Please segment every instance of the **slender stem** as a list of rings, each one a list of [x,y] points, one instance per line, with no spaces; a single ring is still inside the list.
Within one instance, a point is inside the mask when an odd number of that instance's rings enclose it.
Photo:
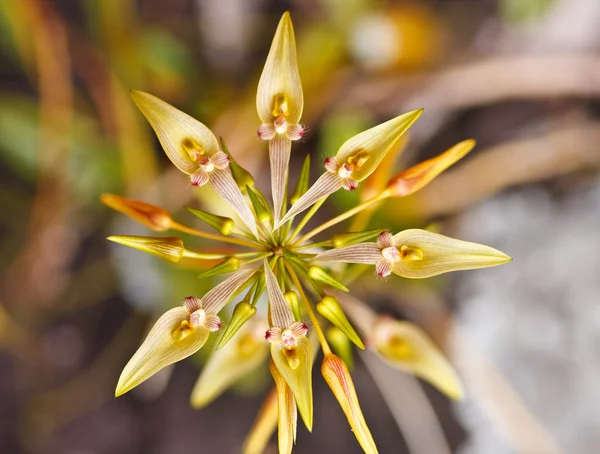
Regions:
[[[326,196],[319,200],[314,204],[294,230],[290,238],[291,238],[290,242],[293,242],[294,240],[308,222],[320,208],[329,196]]]
[[[227,237],[220,235],[202,231],[183,225],[173,221],[171,225],[172,229],[185,233],[196,236],[214,240],[238,245],[258,249],[264,249],[264,246],[254,241],[244,240],[245,239]]]
[[[296,251],[309,248],[318,247],[331,247],[332,245],[332,241],[330,240],[326,240],[316,243],[311,243],[299,246],[294,248],[293,250]]]
[[[206,260],[213,260],[222,259],[228,257],[228,255],[224,254],[209,254],[199,253],[185,249],[184,248],[183,257],[195,259]]]
[[[332,353],[324,334],[319,324],[316,316],[299,280],[297,275],[293,269],[290,264],[285,261],[285,266],[295,286],[296,287],[305,306],[310,319],[314,327],[320,342],[324,355],[327,355]]]
[[[257,256],[248,260],[244,260],[243,265],[245,265],[256,262],[257,261],[262,260],[265,258],[267,258],[273,255],[273,252],[267,252],[260,254]]]
[[[384,191],[379,195],[349,210],[326,222],[303,236],[292,244],[292,248],[306,241],[319,233],[360,212],[371,205],[390,196],[389,191]]]

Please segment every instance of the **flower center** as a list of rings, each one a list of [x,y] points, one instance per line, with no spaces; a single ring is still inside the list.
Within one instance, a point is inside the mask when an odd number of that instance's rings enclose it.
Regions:
[[[387,261],[395,263],[399,261],[400,261],[400,254],[397,248],[395,247],[387,247],[382,250],[381,253],[384,259],[389,260]]]

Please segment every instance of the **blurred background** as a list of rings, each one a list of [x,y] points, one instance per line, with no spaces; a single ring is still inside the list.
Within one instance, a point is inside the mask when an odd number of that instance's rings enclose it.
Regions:
[[[466,401],[453,404],[428,385],[393,370],[367,355],[357,355],[353,374],[363,409],[381,453],[441,454],[594,453],[600,450],[600,150],[600,32],[600,2],[593,0],[447,0],[395,1],[355,0],[0,0],[0,449],[1,453],[120,454],[237,453],[271,384],[266,364],[201,412],[189,408],[189,396],[204,355],[184,361],[119,399],[112,397],[118,376],[156,315],[189,294],[202,294],[202,284],[194,279],[197,269],[172,265],[105,241],[109,234],[148,235],[152,233],[101,205],[99,194],[111,192],[163,206],[179,220],[194,223],[182,205],[211,208],[215,199],[191,190],[184,176],[168,162],[152,131],[127,94],[130,87],[149,91],[199,119],[225,138],[237,161],[255,173],[259,187],[269,188],[266,146],[256,138],[255,88],[279,17],[288,8],[294,21],[305,100],[306,139],[293,149],[292,182],[307,152],[313,155],[313,182],[324,157],[333,154],[345,138],[400,113],[424,106],[425,113],[412,129],[405,151],[389,158],[386,168],[391,173],[442,152],[463,139],[474,137],[479,144],[469,157],[417,194],[389,202],[371,224],[401,228],[431,226],[448,235],[497,247],[515,260],[499,268],[452,274],[420,282],[366,276],[351,289],[379,310],[420,324],[449,355],[466,384]],[[315,428],[312,435],[300,427],[295,453],[361,453],[360,449],[331,393],[315,372]],[[359,194],[343,194],[331,199],[320,212],[321,220],[367,196],[377,183],[367,183]],[[215,245],[196,241],[195,246],[209,251]],[[266,452],[277,452],[274,439]]]

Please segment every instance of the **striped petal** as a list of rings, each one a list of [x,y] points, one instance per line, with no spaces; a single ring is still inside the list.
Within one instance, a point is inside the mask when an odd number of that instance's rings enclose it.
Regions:
[[[392,271],[397,275],[408,278],[425,278],[452,271],[473,269],[496,266],[512,260],[509,256],[491,247],[475,243],[463,241],[427,231],[418,229],[408,229],[400,232],[394,236],[395,245],[399,252],[401,259],[394,264]]]
[[[280,222],[275,225],[275,229],[276,229],[298,214],[304,211],[321,199],[330,195],[338,190],[342,187],[341,179],[335,174],[326,171],[309,189],[309,190],[302,195],[281,220]]]
[[[168,157],[179,170],[189,175],[195,172],[198,167],[194,150],[202,151],[209,157],[218,152],[219,148],[217,140],[213,133],[204,125],[192,117],[158,98],[142,91],[132,90],[131,95],[135,103],[147,119],[156,133],[163,148]]]
[[[193,328],[188,322],[188,314],[183,307],[177,307],[168,311],[159,318],[140,347],[126,365],[119,379],[115,393],[117,397],[127,392],[152,376],[164,367],[188,357],[198,351],[207,342],[210,332],[206,327]]]
[[[183,241],[178,237],[156,237],[134,236],[110,236],[107,239],[113,242],[133,248],[156,256],[171,263],[177,263],[183,256],[185,251]]]
[[[277,27],[265,65],[259,81],[256,102],[258,114],[263,123],[273,123],[274,117],[273,112],[278,99],[287,103],[287,112],[286,121],[291,124],[297,124],[300,120],[303,108],[303,93],[298,68],[294,32],[290,15],[287,11],[282,17]]]
[[[269,301],[269,306],[270,322],[271,326],[277,327],[283,329],[290,327],[295,321],[291,308],[288,305],[282,291],[279,286],[276,279],[265,258],[264,265],[266,285]]]
[[[324,357],[321,369],[322,375],[334,394],[346,416],[354,434],[362,448],[366,454],[377,454],[378,451],[370,431],[367,425],[362,412],[351,376],[347,366],[340,358],[333,354],[329,354]]]
[[[387,363],[400,370],[413,374],[426,381],[451,398],[459,401],[463,395],[463,388],[460,380],[453,367],[438,348],[422,329],[411,323],[399,321],[389,318],[381,317],[372,330],[370,337],[371,344],[374,349]]]
[[[361,243],[325,251],[313,258],[313,261],[324,262],[342,262],[375,265],[382,257],[380,247],[375,243]]]
[[[210,174],[210,183],[220,196],[228,202],[237,214],[254,235],[258,238],[258,233],[255,218],[237,184],[233,178],[230,170],[228,168],[224,169],[215,169]]]
[[[273,140],[269,142],[269,152],[271,172],[271,183],[274,211],[274,218],[276,225],[281,217],[282,210],[284,209],[283,204],[287,183],[291,146],[292,142],[286,137],[282,135],[277,135]]]
[[[418,164],[398,174],[388,182],[387,187],[393,196],[400,197],[409,195],[423,188],[440,174],[461,159],[473,149],[475,145],[475,140],[467,140],[458,144],[441,154],[435,157]]]
[[[256,270],[250,269],[244,269],[238,271],[227,279],[222,282],[204,295],[201,300],[201,307],[208,313],[217,314],[227,303],[241,286],[248,281],[248,280]]]
[[[358,134],[346,141],[340,148],[335,157],[339,167],[347,163],[352,169],[352,173],[347,177],[357,181],[361,181],[368,177],[377,167],[384,158],[387,153],[400,138],[405,131],[415,122],[422,113],[422,108],[399,116],[393,119]]]
[[[291,390],[279,372],[273,361],[271,361],[270,370],[276,386],[278,407],[278,442],[279,454],[290,454],[296,439],[297,419],[297,408]]]

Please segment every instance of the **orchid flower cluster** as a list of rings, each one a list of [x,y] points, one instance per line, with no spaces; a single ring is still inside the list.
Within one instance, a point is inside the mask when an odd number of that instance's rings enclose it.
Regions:
[[[277,425],[279,453],[290,453],[295,442],[298,413],[309,432],[313,424],[312,369],[319,347],[324,356],[320,371],[340,405],[360,445],[367,454],[378,450],[363,416],[349,369],[351,342],[361,349],[368,347],[393,366],[428,381],[451,398],[458,399],[463,395],[460,381],[448,360],[417,325],[376,314],[368,305],[348,295],[343,271],[352,263],[372,270],[374,275],[385,278],[392,274],[411,279],[425,278],[452,271],[495,266],[511,260],[507,255],[493,248],[448,237],[425,230],[411,229],[392,234],[385,228],[338,233],[319,242],[311,241],[316,235],[386,199],[406,196],[420,189],[474,148],[473,140],[461,142],[440,155],[395,175],[380,193],[306,233],[301,231],[329,196],[339,190],[354,191],[369,177],[423,111],[416,109],[351,137],[324,164],[324,171],[311,187],[309,183],[310,160],[307,156],[294,191],[288,200],[288,173],[292,144],[302,138],[305,128],[302,124],[303,93],[298,69],[294,33],[289,13],[285,13],[278,25],[258,87],[256,102],[260,122],[258,136],[268,143],[271,174],[272,204],[256,186],[251,175],[234,160],[223,139],[219,140],[205,125],[150,94],[134,90],[131,96],[156,133],[165,153],[179,170],[188,175],[192,186],[200,188],[208,184],[229,204],[234,219],[191,208],[187,209],[217,232],[199,230],[176,222],[169,212],[149,204],[109,194],[103,195],[102,202],[159,232],[173,230],[222,243],[230,253],[209,254],[187,249],[180,237],[111,236],[109,240],[146,252],[173,263],[183,259],[218,262],[198,276],[205,278],[229,273],[228,277],[201,297],[189,296],[158,319],[121,374],[116,390],[117,397],[142,383],[163,368],[198,352],[211,336],[219,336],[214,350],[193,390],[191,400],[193,407],[204,407],[236,381],[265,362],[270,355],[270,369],[275,386],[261,410],[244,447],[246,453],[261,452]],[[227,323],[223,321],[222,308],[237,299]],[[257,311],[264,293],[268,299],[267,311]]]

